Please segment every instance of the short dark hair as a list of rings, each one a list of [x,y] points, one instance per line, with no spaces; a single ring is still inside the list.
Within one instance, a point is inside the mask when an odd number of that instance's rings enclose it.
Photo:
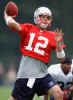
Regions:
[[[64,64],[72,64],[72,59],[67,57],[64,59],[65,60],[60,63]]]

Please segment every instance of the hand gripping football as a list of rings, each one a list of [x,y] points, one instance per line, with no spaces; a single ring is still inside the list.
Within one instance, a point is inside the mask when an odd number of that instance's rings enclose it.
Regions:
[[[8,16],[16,17],[18,14],[18,8],[16,4],[12,1],[8,2],[8,3],[5,8],[5,10]]]

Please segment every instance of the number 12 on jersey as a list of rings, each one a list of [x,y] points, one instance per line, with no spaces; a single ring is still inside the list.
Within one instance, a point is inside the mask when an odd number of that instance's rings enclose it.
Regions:
[[[48,39],[46,37],[42,36],[38,36],[38,40],[45,41],[42,43],[39,41],[36,43],[35,42],[35,47],[32,46],[34,45],[32,45],[35,38],[36,38],[35,33],[30,33],[30,36],[28,44],[26,47],[26,49],[31,51],[34,50],[34,52],[39,54],[44,55],[45,53],[46,52],[42,49],[39,48],[41,47],[42,48],[46,48],[48,44]]]

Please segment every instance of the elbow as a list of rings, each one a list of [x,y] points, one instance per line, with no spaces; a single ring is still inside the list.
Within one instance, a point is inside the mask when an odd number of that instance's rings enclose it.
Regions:
[[[19,24],[18,23],[10,22],[8,23],[8,27],[17,31],[21,31],[21,28]]]

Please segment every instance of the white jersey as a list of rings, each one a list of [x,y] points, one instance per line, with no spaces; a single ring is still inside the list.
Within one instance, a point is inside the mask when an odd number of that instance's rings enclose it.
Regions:
[[[64,74],[61,68],[61,64],[53,64],[55,65],[51,65],[48,69],[48,73],[52,75],[52,76],[59,84],[62,89],[66,89],[70,87],[72,84],[73,75],[72,74],[73,64],[71,65],[71,69],[69,73],[66,75]]]

